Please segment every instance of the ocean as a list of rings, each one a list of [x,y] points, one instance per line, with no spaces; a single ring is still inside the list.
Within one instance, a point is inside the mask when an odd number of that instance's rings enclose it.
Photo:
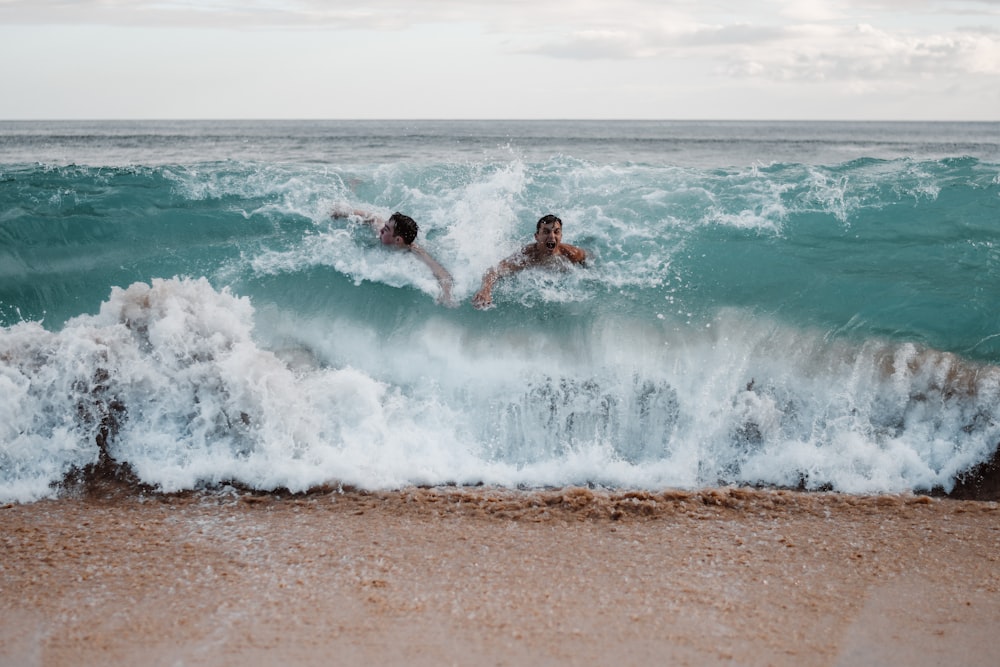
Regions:
[[[250,489],[299,492],[323,486],[386,490],[416,485],[494,485],[509,488],[693,489],[723,485],[759,485],[868,494],[952,489],[957,475],[993,456],[1000,436],[1000,123],[911,123],[624,121],[2,121],[0,139],[0,502],[28,502],[58,495],[79,472],[109,461],[157,491]],[[531,269],[501,280],[488,311],[470,306],[486,269],[531,241],[537,218],[552,212],[564,221],[564,240],[587,250],[588,264],[563,270]],[[386,249],[359,220],[331,218],[337,207],[410,214],[420,225],[418,242],[453,274],[456,307],[445,306],[432,273],[411,254]]]

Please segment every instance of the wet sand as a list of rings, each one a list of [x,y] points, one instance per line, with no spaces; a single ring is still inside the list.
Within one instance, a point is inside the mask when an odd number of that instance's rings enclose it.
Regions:
[[[1000,504],[908,495],[867,497],[768,490],[721,489],[698,492],[608,493],[579,489],[537,492],[443,488],[377,493],[329,491],[297,496],[237,494],[165,496],[115,492],[0,507],[0,665],[326,665],[330,664],[413,665],[964,665],[996,665],[992,641],[1000,628]]]

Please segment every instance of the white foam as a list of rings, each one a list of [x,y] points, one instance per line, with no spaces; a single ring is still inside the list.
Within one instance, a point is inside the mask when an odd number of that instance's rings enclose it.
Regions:
[[[283,329],[255,332],[256,314],[249,300],[212,287],[207,280],[170,279],[114,290],[97,315],[76,317],[55,334],[31,322],[8,327],[0,335],[1,501],[45,497],[68,470],[96,462],[101,419],[118,418],[108,452],[131,465],[142,480],[169,492],[232,481],[262,489],[286,488],[297,491],[328,483],[385,489],[411,484],[473,483],[555,485],[596,483],[622,487],[696,486],[735,482],[832,487],[849,493],[949,486],[954,475],[987,455],[999,438],[1000,373],[993,367],[974,367],[952,355],[876,342],[857,348],[754,318],[737,310],[720,312],[709,327],[684,327],[672,319],[604,319],[572,331],[514,328],[499,330],[468,328],[461,319],[442,315],[380,336],[369,325],[331,314],[309,320],[286,315]]]

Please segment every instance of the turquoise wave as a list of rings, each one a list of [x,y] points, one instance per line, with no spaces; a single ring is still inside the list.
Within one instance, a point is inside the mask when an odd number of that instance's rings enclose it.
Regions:
[[[385,489],[411,484],[600,485],[618,488],[762,484],[856,492],[950,489],[962,472],[992,456],[1000,439],[1000,415],[999,166],[976,158],[857,160],[828,166],[786,163],[726,169],[626,163],[604,164],[561,156],[542,161],[384,162],[367,166],[235,161],[120,167],[9,165],[0,167],[0,475],[0,500],[29,500],[50,495],[67,476],[110,455],[149,485],[168,491],[236,483],[254,488],[302,490],[330,482]],[[588,266],[565,271],[526,271],[500,281],[491,310],[477,311],[468,303],[486,269],[530,240],[536,218],[551,211],[564,219],[566,240],[588,249]],[[420,224],[419,242],[454,274],[458,308],[439,306],[437,281],[416,258],[381,247],[368,226],[328,215],[334,206],[409,212]]]
[[[998,167],[969,158],[927,162],[863,160],[827,167],[787,164],[737,170],[598,165],[562,158],[543,163],[395,165],[365,171],[246,163],[131,168],[29,167],[4,168],[0,185],[0,315],[5,326],[21,320],[42,320],[52,328],[81,313],[93,313],[112,287],[169,276],[205,277],[251,296],[293,305],[305,312],[377,301],[391,313],[411,309],[416,289],[422,308],[432,308],[434,284],[413,265],[395,266],[363,231],[329,219],[326,211],[339,201],[383,211],[403,209],[422,222],[421,240],[456,276],[458,296],[469,297],[486,267],[529,239],[534,218],[554,210],[566,221],[566,238],[590,250],[592,263],[584,274],[538,287],[538,276],[512,281],[490,321],[509,316],[510,310],[555,305],[587,317],[654,316],[680,323],[709,320],[719,308],[736,307],[859,342],[874,336],[912,342],[994,363],[1000,360],[1000,252],[996,245],[1000,208]],[[476,324],[465,308],[450,316]]]

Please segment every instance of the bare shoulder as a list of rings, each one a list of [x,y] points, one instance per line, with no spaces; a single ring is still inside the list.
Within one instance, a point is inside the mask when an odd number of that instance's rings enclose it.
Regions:
[[[436,266],[440,266],[436,260],[421,246],[414,242],[405,247],[411,252],[419,257],[423,261],[432,267]]]
[[[532,263],[537,262],[539,258],[534,244],[529,244],[502,260],[501,265],[510,268],[522,268]]]

